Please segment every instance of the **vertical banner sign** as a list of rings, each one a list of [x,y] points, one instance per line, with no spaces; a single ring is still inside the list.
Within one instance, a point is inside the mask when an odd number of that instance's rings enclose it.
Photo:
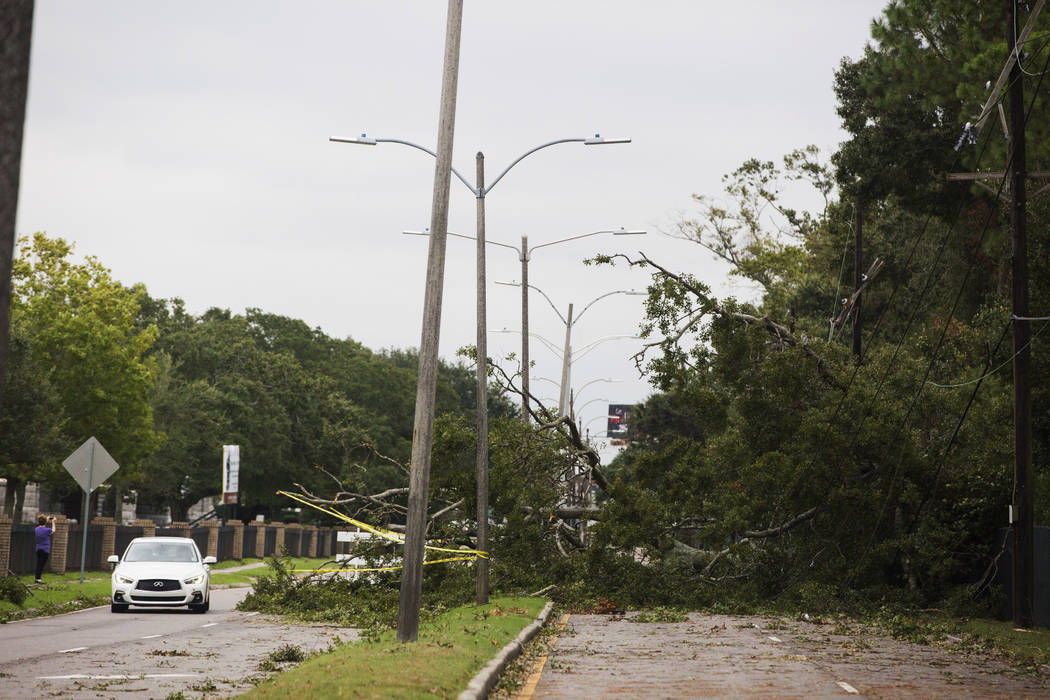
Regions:
[[[609,408],[606,434],[612,445],[626,445],[629,441],[629,416],[634,407],[633,405],[616,404],[610,404]]]
[[[222,472],[222,504],[238,504],[239,468],[239,445],[223,445]]]

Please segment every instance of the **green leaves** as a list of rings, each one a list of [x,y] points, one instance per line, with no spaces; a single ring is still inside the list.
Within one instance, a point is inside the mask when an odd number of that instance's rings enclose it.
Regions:
[[[154,361],[146,354],[158,336],[156,326],[137,324],[143,288],[122,286],[94,257],[77,264],[71,259],[72,247],[64,241],[38,233],[22,245],[13,270],[13,322],[24,333],[26,358],[36,391],[54,392],[65,416],[63,449],[70,449],[94,434],[123,467],[113,480],[129,481],[158,443],[153,428],[150,395],[157,369]],[[34,469],[44,469],[48,457],[40,455]]]

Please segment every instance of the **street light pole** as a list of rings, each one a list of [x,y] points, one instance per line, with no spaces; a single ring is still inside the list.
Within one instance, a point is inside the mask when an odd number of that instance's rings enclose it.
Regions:
[[[477,224],[476,265],[477,269],[477,338],[476,342],[477,392],[477,411],[476,415],[477,431],[476,458],[477,502],[477,550],[488,553],[488,468],[487,331],[486,289],[484,154],[480,151],[476,154]],[[487,604],[489,588],[489,563],[487,557],[479,557],[477,561],[476,594],[476,604],[481,605]]]
[[[522,284],[522,297],[521,301],[522,327],[521,367],[522,399],[522,420],[527,424],[529,420],[529,384],[530,366],[529,362],[528,289],[528,265],[530,254],[528,246],[528,239],[527,235],[521,235],[521,246],[519,255],[521,264]]]

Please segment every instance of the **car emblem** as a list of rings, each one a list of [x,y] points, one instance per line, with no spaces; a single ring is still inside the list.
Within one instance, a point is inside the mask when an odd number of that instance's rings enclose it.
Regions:
[[[157,580],[158,581],[154,581],[153,586],[156,588],[162,588],[164,585],[163,581]]]

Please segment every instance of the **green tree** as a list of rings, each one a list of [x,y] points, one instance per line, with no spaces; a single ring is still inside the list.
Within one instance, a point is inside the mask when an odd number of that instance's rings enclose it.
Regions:
[[[64,456],[63,449],[68,443],[64,436],[65,414],[59,395],[51,380],[50,373],[30,363],[29,353],[32,343],[19,323],[12,327],[7,375],[0,394],[0,460],[0,474],[6,478],[4,513],[12,517],[16,523],[21,521],[26,483],[30,480],[53,481],[58,477],[59,463]]]
[[[96,436],[122,467],[111,481],[119,488],[134,484],[142,462],[156,447],[150,396],[157,368],[147,354],[158,333],[155,327],[138,328],[136,322],[145,292],[141,286],[128,288],[115,281],[99,261],[89,255],[82,264],[72,261],[72,246],[63,240],[38,233],[22,245],[13,269],[14,316],[32,341],[27,353],[36,373],[48,376],[59,395],[67,418],[65,433],[69,451],[91,436]],[[115,516],[120,517],[119,497]]]
[[[873,202],[893,194],[912,209],[951,212],[968,190],[964,185],[949,186],[945,177],[948,171],[1003,170],[1008,156],[994,105],[982,133],[987,141],[974,148],[963,138],[966,123],[976,123],[989,96],[987,85],[995,83],[1006,61],[1006,18],[1004,4],[998,0],[892,0],[872,26],[872,39],[859,60],[844,59],[834,79],[839,113],[849,137],[833,158],[846,197]],[[1050,90],[1036,90],[1048,54],[1047,39],[1050,17],[1043,12],[1027,45],[1022,47],[1026,95],[1036,97],[1028,124],[1029,166],[1050,159]],[[1019,25],[1027,20],[1022,3]],[[965,147],[954,150],[960,139]]]

